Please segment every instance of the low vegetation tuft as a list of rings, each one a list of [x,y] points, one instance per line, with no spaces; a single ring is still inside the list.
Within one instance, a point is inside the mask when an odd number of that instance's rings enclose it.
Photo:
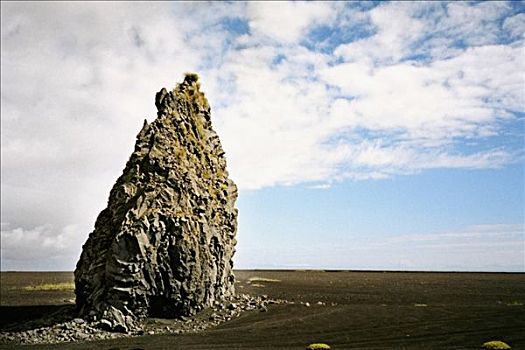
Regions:
[[[331,349],[329,345],[322,343],[312,343],[314,344],[310,344],[306,349],[307,350],[327,350]]]
[[[199,78],[198,74],[197,74],[193,72],[187,72],[183,75],[185,75],[185,81],[187,81],[189,83],[198,82]]]
[[[498,341],[497,340],[493,341],[486,342],[482,345],[482,349],[499,350],[511,349],[511,347],[509,345],[502,341]]]
[[[277,279],[264,278],[260,277],[253,277],[249,278],[249,283],[254,283],[271,282],[281,282],[281,280]]]
[[[54,283],[56,284],[48,283],[36,285],[25,286],[21,289],[28,291],[71,291],[75,289],[75,287],[74,283],[70,282],[66,282],[62,283]]]

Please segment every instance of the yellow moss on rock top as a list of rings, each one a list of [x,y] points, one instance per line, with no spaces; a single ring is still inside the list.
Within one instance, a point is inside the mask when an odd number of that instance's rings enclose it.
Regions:
[[[186,72],[185,74],[185,78],[184,80],[189,83],[196,82],[198,82],[199,78],[198,74],[193,72]]]

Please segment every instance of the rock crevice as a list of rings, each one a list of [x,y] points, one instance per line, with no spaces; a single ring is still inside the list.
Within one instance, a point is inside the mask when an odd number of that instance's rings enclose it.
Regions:
[[[146,120],[137,137],[135,148],[123,172],[111,190],[107,207],[98,216],[95,227],[84,246],[75,271],[76,302],[81,316],[98,321],[103,328],[125,332],[139,328],[142,320],[148,316],[171,318],[190,315],[234,294],[233,258],[237,225],[236,186],[228,176],[224,154],[219,138],[212,128],[208,102],[201,90],[196,74],[187,74],[184,80],[171,91],[163,89],[156,94],[155,103],[158,110],[156,120],[149,124]]]

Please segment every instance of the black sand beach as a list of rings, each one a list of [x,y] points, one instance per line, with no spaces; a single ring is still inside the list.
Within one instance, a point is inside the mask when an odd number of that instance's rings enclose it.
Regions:
[[[268,312],[257,310],[244,312],[238,317],[214,327],[194,333],[154,335],[90,342],[33,345],[1,344],[2,349],[179,349],[304,349],[308,344],[316,342],[328,343],[333,349],[479,349],[483,342],[496,339],[505,341],[515,349],[525,349],[525,274],[488,273],[370,272],[334,271],[244,271],[236,271],[236,292],[252,295],[266,295],[270,298],[287,300],[294,303],[268,305]],[[73,276],[71,272],[53,273],[2,272],[1,280],[0,331],[27,330],[29,321],[54,313],[73,310],[73,290],[51,290],[47,291],[25,290],[24,286],[48,283],[55,284],[72,282]]]

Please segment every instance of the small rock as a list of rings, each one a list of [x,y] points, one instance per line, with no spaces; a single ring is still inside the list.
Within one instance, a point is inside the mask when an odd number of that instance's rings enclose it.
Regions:
[[[310,303],[308,302],[307,302],[303,304],[307,307],[310,307]]]
[[[74,336],[78,339],[83,340],[89,337],[89,335],[79,332]]]
[[[112,325],[111,322],[105,319],[102,319],[98,324],[98,328],[105,330],[110,330],[112,329]]]

